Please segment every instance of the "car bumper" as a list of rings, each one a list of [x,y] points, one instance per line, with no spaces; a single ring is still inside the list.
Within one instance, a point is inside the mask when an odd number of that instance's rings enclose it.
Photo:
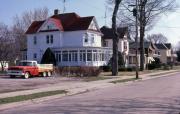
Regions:
[[[10,75],[19,76],[24,76],[25,74],[26,73],[18,72],[9,72],[6,74]]]

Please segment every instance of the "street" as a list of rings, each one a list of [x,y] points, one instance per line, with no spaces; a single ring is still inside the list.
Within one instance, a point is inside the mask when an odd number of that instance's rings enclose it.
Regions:
[[[179,114],[180,112],[180,73],[170,76],[158,78],[142,81],[132,83],[124,84],[125,85],[116,84],[115,86],[106,88],[85,93],[72,96],[62,97],[64,98],[38,103],[34,103],[33,105],[29,105],[3,110],[0,113],[3,114]]]

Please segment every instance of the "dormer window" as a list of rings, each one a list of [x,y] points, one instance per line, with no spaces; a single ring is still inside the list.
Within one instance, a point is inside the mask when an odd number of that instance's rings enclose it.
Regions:
[[[48,31],[50,28],[49,24],[47,27]]]

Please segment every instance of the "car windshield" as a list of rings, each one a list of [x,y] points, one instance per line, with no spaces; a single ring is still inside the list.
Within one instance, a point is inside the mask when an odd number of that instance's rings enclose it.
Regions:
[[[19,64],[17,65],[22,66],[33,66],[33,63],[31,62],[19,62]]]

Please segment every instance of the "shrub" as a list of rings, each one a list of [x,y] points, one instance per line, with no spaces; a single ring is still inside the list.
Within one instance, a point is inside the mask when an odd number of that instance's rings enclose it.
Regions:
[[[119,67],[118,71],[123,71],[121,72],[127,71],[127,68],[123,67]]]
[[[155,61],[151,62],[153,63],[147,64],[147,69],[150,70],[156,69],[161,67],[162,66],[161,62],[159,58],[154,58]]]
[[[55,70],[56,73],[63,76],[97,76],[103,71],[98,67],[57,67]]]
[[[170,65],[164,64],[163,65],[163,70],[170,70]]]
[[[127,71],[131,72],[136,70],[136,68],[134,67],[130,67],[126,69],[128,70]]]
[[[107,66],[101,66],[100,69],[101,69],[105,72],[110,72],[111,70],[111,66],[109,65]]]

